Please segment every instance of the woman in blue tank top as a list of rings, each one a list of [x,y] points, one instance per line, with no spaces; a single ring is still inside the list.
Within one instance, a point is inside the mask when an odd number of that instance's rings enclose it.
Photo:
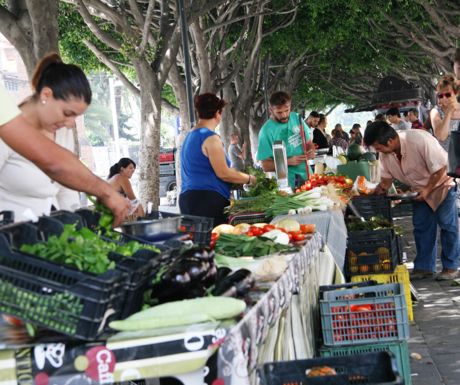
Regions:
[[[184,141],[181,152],[181,167],[182,191],[179,198],[180,213],[214,218],[214,225],[226,223],[227,219],[223,211],[225,207],[229,205],[231,183],[241,184],[250,183],[255,183],[255,177],[230,168],[230,163],[225,153],[222,141],[215,130],[221,121],[221,115],[226,102],[210,92],[195,97],[195,106],[199,119],[195,127],[188,134]]]

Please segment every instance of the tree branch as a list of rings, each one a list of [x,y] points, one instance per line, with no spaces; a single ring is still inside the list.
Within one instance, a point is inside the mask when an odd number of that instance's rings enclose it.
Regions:
[[[121,49],[121,44],[108,34],[101,30],[91,15],[89,11],[83,1],[84,0],[76,0],[77,6],[80,14],[89,28],[97,38],[107,45],[113,49],[117,51]]]
[[[110,59],[91,42],[87,40],[83,40],[83,42],[94,54],[98,59],[100,61],[109,68],[132,93],[137,96],[140,96],[140,91],[120,70]]]

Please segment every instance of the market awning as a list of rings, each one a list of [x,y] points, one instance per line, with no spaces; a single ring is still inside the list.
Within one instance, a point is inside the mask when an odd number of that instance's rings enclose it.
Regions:
[[[394,76],[387,76],[380,82],[375,93],[370,98],[370,103],[363,105],[359,105],[345,110],[346,113],[380,110],[388,109],[392,107],[396,107],[398,108],[416,106],[423,100],[423,90],[406,81]]]

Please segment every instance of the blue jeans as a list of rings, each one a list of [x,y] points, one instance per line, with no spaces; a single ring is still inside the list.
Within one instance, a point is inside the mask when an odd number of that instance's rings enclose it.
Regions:
[[[414,269],[436,272],[437,244],[437,228],[439,224],[441,231],[441,260],[443,269],[457,269],[459,262],[459,234],[458,213],[456,203],[457,196],[455,186],[449,190],[445,199],[435,212],[425,201],[413,202],[413,223],[417,254],[414,263]]]

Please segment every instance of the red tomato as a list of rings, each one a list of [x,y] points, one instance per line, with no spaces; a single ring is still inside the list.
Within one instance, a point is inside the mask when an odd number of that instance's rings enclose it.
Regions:
[[[304,185],[306,190],[311,190],[312,186],[310,182],[306,182]]]
[[[249,230],[247,234],[247,236],[249,232],[251,232],[253,236],[258,236],[262,235],[264,231],[263,230],[262,228],[259,228],[255,226],[250,226]]]
[[[265,233],[269,231],[274,230],[276,227],[274,225],[268,224],[263,227],[263,232]]]
[[[372,305],[370,304],[366,304],[362,305],[352,305],[350,306],[350,310],[353,312],[364,312],[371,311],[372,309]]]
[[[301,234],[295,233],[297,234],[292,234],[292,240],[295,242],[297,242],[305,240],[305,234],[299,233]]]
[[[300,231],[304,234],[309,234],[315,232],[316,228],[316,225],[314,224],[301,224],[300,227]]]

